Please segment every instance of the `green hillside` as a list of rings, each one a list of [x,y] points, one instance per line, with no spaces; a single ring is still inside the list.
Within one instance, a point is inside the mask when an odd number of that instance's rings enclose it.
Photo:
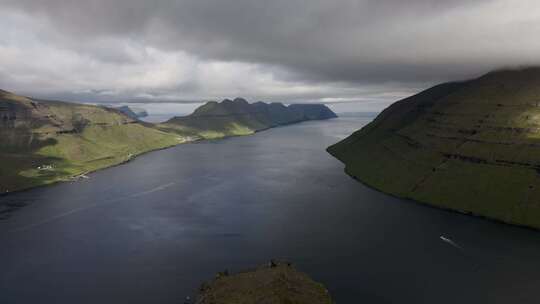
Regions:
[[[442,84],[395,103],[381,113],[374,121],[344,140],[330,147],[327,151],[345,163],[348,174],[377,189],[395,195],[442,207],[483,216],[514,224],[540,228],[540,68],[526,68],[528,69],[496,71],[470,81]]]
[[[168,134],[149,125],[138,122],[128,117],[117,110],[101,107],[53,101],[36,100],[1,91],[0,96],[0,161],[0,194],[69,179],[88,172],[124,162],[135,156],[148,151],[171,146],[181,143],[185,140],[177,134]]]
[[[240,98],[232,100],[226,99],[221,102],[209,102],[195,110],[193,114],[183,117],[176,117],[161,125],[162,130],[181,132],[181,134],[190,134],[207,139],[221,138],[226,136],[249,135],[255,132],[278,126],[295,123],[308,120],[314,120],[327,119],[337,117],[329,108],[322,104],[296,105],[286,106],[280,103],[270,103],[258,102],[251,104],[244,99]]]
[[[220,103],[210,102],[202,106],[189,116],[173,118],[166,123],[157,125],[142,122],[123,113],[121,109],[28,98],[0,90],[0,163],[0,193],[11,192],[56,182],[80,178],[83,174],[125,162],[142,153],[175,145],[189,141],[239,135],[246,135],[275,126],[308,120],[336,117],[334,113],[323,105],[302,106],[292,109],[281,104],[249,103],[243,99],[227,100]]]

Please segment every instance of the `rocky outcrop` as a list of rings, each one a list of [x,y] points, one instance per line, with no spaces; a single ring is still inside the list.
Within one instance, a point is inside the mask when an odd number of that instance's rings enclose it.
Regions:
[[[540,228],[540,67],[527,69],[496,71],[469,81],[442,84],[395,103],[385,110],[372,122],[349,137],[328,149],[330,153],[345,163],[347,173],[367,184],[388,193],[441,207],[478,215],[514,224]]]
[[[270,263],[252,270],[230,275],[225,271],[218,274],[215,279],[201,286],[199,298],[196,303],[199,304],[228,304],[232,303],[239,304],[261,303],[270,304],[292,303],[299,304],[333,304],[332,300],[326,288],[321,284],[315,282],[307,275],[296,270],[290,263],[282,262],[270,262]]]

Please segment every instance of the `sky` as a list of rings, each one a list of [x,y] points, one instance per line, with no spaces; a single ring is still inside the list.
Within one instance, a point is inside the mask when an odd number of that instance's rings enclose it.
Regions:
[[[370,110],[377,111],[397,100],[444,81],[468,79],[499,68],[540,64],[540,2],[533,0],[454,0],[440,1],[418,0],[397,1],[385,0],[140,0],[0,0],[0,88],[29,96],[88,102],[108,103],[145,102],[173,104],[184,104],[242,96],[248,100],[280,101],[286,103],[326,102],[341,111]]]

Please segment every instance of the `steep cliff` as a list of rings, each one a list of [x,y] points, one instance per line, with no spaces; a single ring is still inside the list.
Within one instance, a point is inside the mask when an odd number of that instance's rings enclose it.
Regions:
[[[374,121],[344,140],[328,148],[330,153],[345,163],[347,173],[367,184],[385,192],[437,206],[474,214],[515,224],[540,228],[540,68],[526,68],[528,69],[496,71],[473,80],[442,84],[395,103],[381,113]]]

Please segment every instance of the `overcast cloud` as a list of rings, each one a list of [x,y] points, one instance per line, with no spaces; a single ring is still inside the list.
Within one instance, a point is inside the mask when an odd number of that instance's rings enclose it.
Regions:
[[[291,102],[330,102],[373,107],[374,103],[383,105],[438,82],[473,77],[497,68],[520,65],[540,64],[540,2],[531,0],[461,0],[455,1],[321,0],[167,0],[155,1],[133,0],[46,0],[0,0],[0,88],[34,96],[104,102],[138,101],[142,100],[188,102],[243,96],[250,99]]]

